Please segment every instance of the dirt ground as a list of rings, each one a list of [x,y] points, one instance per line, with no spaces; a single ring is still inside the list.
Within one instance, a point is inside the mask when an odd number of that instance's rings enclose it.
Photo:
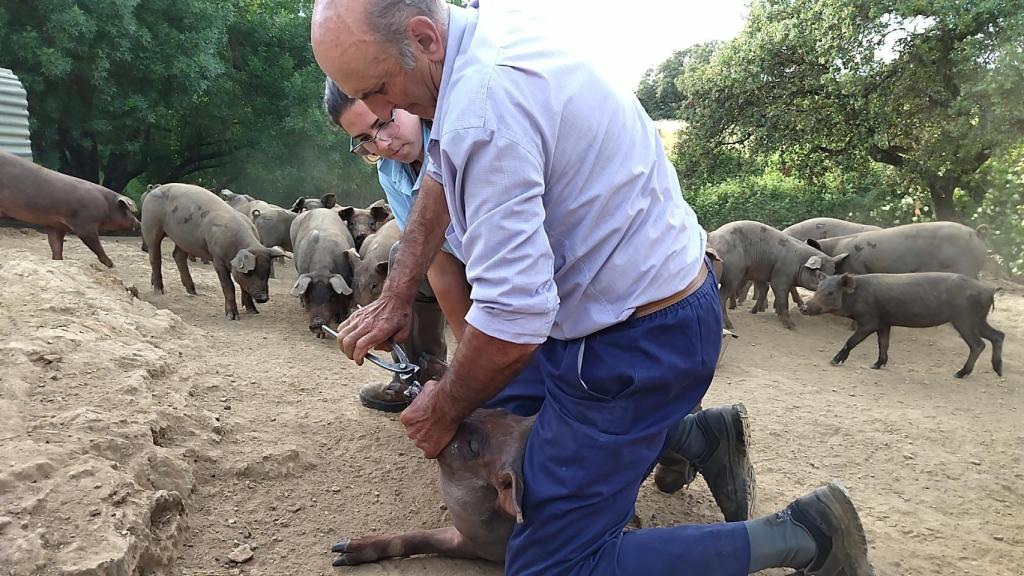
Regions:
[[[165,248],[165,296],[151,295],[148,262],[135,238],[103,238],[116,267],[108,272],[78,240],[69,236],[63,262],[50,262],[45,237],[36,231],[0,230],[0,574],[141,574],[206,575],[377,574],[498,575],[501,569],[488,563],[419,557],[348,569],[332,569],[329,546],[343,537],[444,526],[447,521],[436,486],[437,468],[414,450],[396,417],[361,408],[355,394],[362,383],[387,378],[379,368],[357,368],[327,341],[314,339],[306,328],[297,301],[287,294],[295,273],[284,269],[271,284],[272,300],[238,322],[225,321],[217,279],[209,265],[192,265],[199,296],[187,297]],[[872,559],[880,575],[1024,575],[1024,294],[1008,284],[997,297],[990,323],[1007,333],[1004,379],[991,372],[987,348],[974,374],[962,381],[953,378],[968,350],[952,329],[894,329],[890,365],[881,371],[868,370],[875,353],[873,338],[855,350],[844,368],[827,363],[848,334],[846,319],[797,317],[797,330],[786,331],[772,315],[732,312],[740,338],[730,343],[705,405],[743,401],[750,411],[761,511],[768,514],[829,478],[843,479],[857,503],[868,534]],[[649,481],[638,498],[638,514],[646,527],[718,520],[719,512],[700,479],[681,494],[661,495]],[[254,550],[252,560],[236,565],[227,556],[244,542]]]

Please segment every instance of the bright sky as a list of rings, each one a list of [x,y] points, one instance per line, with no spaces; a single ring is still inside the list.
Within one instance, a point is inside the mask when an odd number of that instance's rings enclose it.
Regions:
[[[545,9],[553,13],[563,25],[560,30],[593,55],[620,88],[634,90],[645,70],[658,64],[675,51],[709,40],[727,40],[737,35],[742,28],[746,11],[747,0],[654,0],[638,1],[553,0],[544,3]]]

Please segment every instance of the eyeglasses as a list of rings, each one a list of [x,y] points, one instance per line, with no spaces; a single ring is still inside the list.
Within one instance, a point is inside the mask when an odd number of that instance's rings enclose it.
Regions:
[[[394,134],[390,134],[392,127],[396,126],[396,113],[394,107],[391,112],[391,119],[380,125],[374,133],[372,138],[350,138],[350,152],[360,156],[368,156],[375,153],[367,148],[371,145],[376,146],[378,140],[382,140],[390,142]]]

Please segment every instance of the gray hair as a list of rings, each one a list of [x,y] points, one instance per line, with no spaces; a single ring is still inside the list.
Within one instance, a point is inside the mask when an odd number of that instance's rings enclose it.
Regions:
[[[372,0],[367,10],[367,20],[372,31],[382,42],[396,46],[401,65],[408,71],[415,66],[415,57],[412,45],[405,36],[406,26],[411,19],[418,16],[424,16],[430,19],[443,31],[447,28],[447,3],[443,0]]]

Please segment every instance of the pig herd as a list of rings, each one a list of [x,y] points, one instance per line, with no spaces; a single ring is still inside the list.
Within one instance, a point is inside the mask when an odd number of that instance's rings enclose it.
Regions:
[[[773,292],[775,311],[785,328],[795,328],[789,313],[789,298],[791,294],[803,314],[811,316],[829,313],[853,319],[854,333],[832,360],[833,365],[845,362],[851,350],[871,334],[877,334],[879,355],[872,369],[886,366],[891,327],[932,327],[951,323],[969,347],[969,357],[955,376],[960,379],[970,374],[988,339],[992,346],[992,369],[1001,376],[1003,334],[986,322],[998,288],[977,280],[988,256],[982,232],[954,222],[915,223],[886,229],[829,218],[816,218],[795,224],[781,231],[756,221],[739,221],[725,224],[708,235],[708,255],[716,262],[725,326],[733,328],[727,309],[743,301],[751,283],[755,284],[755,301],[750,312],[765,311],[768,288]],[[794,288],[800,287],[816,292],[810,301],[804,304]]]
[[[775,314],[788,330],[796,326],[790,315],[790,297],[805,316],[829,313],[852,318],[855,331],[831,362],[842,364],[853,348],[871,334],[877,334],[879,353],[873,369],[887,365],[891,326],[928,327],[951,323],[970,348],[968,358],[956,377],[969,375],[988,340],[992,346],[992,368],[1001,375],[1003,334],[987,323],[997,288],[977,280],[988,256],[983,232],[954,222],[916,223],[886,229],[829,218],[813,218],[780,230],[756,221],[731,221],[708,234],[707,247],[719,283],[725,327],[734,328],[728,312],[746,299],[751,285],[755,288],[751,313],[766,311],[768,290],[773,293]],[[293,257],[298,277],[290,293],[301,301],[309,330],[321,337],[323,324],[339,324],[352,308],[370,303],[379,295],[388,271],[390,251],[401,234],[386,205],[381,200],[364,209],[339,206],[333,193],[319,198],[298,197],[289,210],[227,189],[218,194],[186,183],[151,186],[141,197],[143,250],[149,252],[153,290],[163,292],[160,242],[167,236],[174,244],[172,255],[187,293],[196,293],[188,262],[197,258],[213,264],[223,291],[226,318],[238,319],[235,283],[239,285],[244,309],[257,314],[256,304],[269,301],[268,283],[276,258]],[[134,201],[101,186],[55,172],[0,151],[0,214],[44,227],[54,259],[62,259],[64,234],[75,233],[107,267],[113,265],[99,241],[99,230],[139,230]],[[796,287],[816,292],[805,304]]]

